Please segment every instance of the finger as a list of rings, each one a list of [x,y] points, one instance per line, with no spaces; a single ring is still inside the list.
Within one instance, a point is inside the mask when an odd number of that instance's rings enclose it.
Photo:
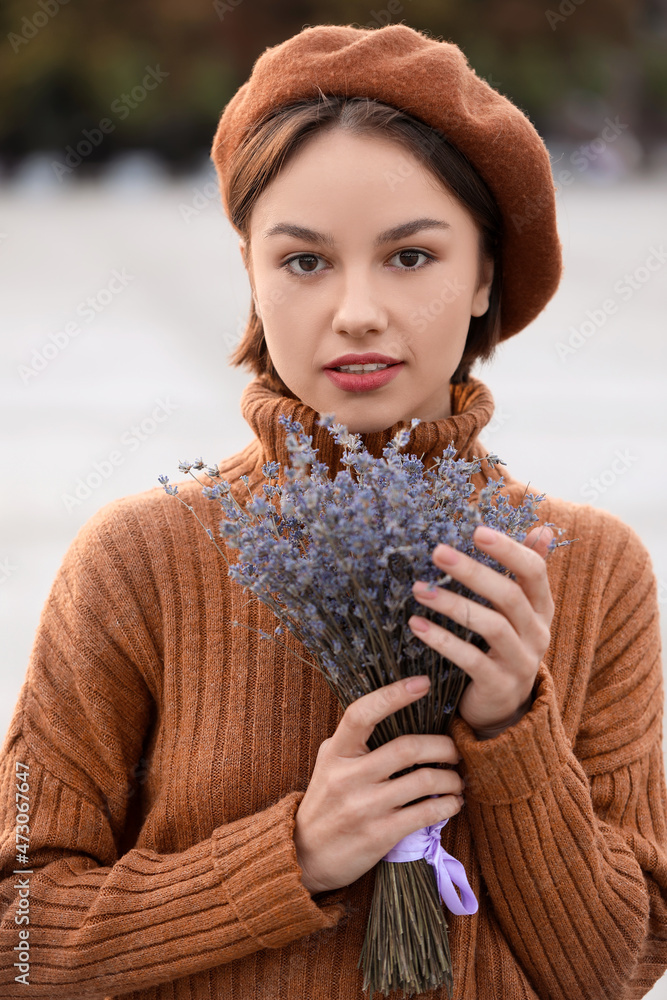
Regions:
[[[419,619],[427,624],[426,631],[414,630],[417,636],[442,656],[459,666],[476,684],[480,691],[498,691],[498,670],[503,671],[508,699],[515,698],[517,692],[522,692],[534,682],[535,662],[526,657],[525,647],[518,641],[515,648],[516,654],[507,660],[493,659],[472,643],[460,638],[448,630],[426,619]],[[414,618],[419,616],[413,616],[407,623],[415,629]],[[506,664],[511,664],[511,670],[506,669]]]
[[[462,758],[454,742],[451,737],[439,734],[404,734],[377,748],[367,755],[362,764],[364,780],[380,783],[388,779],[394,774],[415,764],[457,764]]]
[[[410,704],[426,694],[430,685],[430,680],[427,675],[419,675],[391,683],[360,697],[347,707],[331,739],[329,747],[336,755],[343,757],[357,757],[371,752],[366,744],[377,724],[406,705]],[[409,685],[423,678],[423,686],[418,691],[411,691]]]
[[[460,812],[464,802],[464,796],[446,795],[445,796],[429,797],[417,803],[400,808],[395,811],[392,818],[392,831],[396,837],[395,843],[419,829],[436,824],[451,818]]]
[[[529,531],[522,545],[537,552],[542,558],[546,557],[549,545],[554,536],[554,534],[550,527],[543,525],[538,525]]]
[[[510,597],[505,596],[505,591],[495,610],[447,589],[441,588],[430,589],[420,581],[413,585],[413,594],[420,603],[483,637],[494,652],[502,661],[511,662],[522,656],[522,647],[533,649],[540,658],[550,641],[549,625],[546,619],[538,615],[517,583],[505,580],[511,589]]]
[[[512,658],[518,652],[518,642],[540,641],[539,631],[544,627],[519,585],[504,578],[500,595],[494,603],[497,610],[485,606],[462,595],[443,588],[430,589],[420,580],[413,585],[413,593],[417,601],[480,635],[504,658]]]
[[[381,807],[383,812],[392,809],[401,808],[424,797],[435,795],[442,796],[457,796],[463,793],[465,785],[464,780],[458,772],[452,769],[439,769],[421,768],[408,774],[384,783],[375,798],[376,803]]]
[[[489,554],[492,558],[512,572],[516,579],[512,581],[502,573],[451,547],[441,544],[435,547],[432,555],[433,563],[478,594],[485,597],[510,618],[512,598],[516,598],[517,591],[512,589],[512,584],[517,583],[536,612],[549,620],[553,612],[553,603],[549,586],[544,559],[536,552],[503,533],[485,527],[490,533],[491,541],[482,541],[482,529],[478,526],[473,534],[473,540],[479,549]]]

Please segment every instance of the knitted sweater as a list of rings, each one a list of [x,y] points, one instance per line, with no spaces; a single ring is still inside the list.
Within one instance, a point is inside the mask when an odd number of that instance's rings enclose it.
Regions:
[[[284,649],[256,635],[275,626],[272,613],[229,579],[224,561],[190,512],[158,487],[107,504],[81,528],[63,561],[42,612],[29,666],[2,752],[0,997],[259,1000],[367,1000],[358,963],[372,894],[373,869],[347,887],[311,896],[302,883],[293,840],[295,814],[308,784],[321,742],[333,733],[343,713],[322,675],[291,654],[305,651],[290,633]],[[463,757],[467,805],[442,831],[442,844],[463,864],[480,907],[473,916],[447,913],[457,1000],[604,1000],[642,997],[667,968],[667,832],[662,747],[663,694],[657,584],[649,553],[635,531],[609,512],[549,497],[538,506],[540,521],[555,522],[573,542],[547,557],[548,576],[555,604],[550,646],[538,670],[534,704],[518,723],[484,742],[457,716],[451,732]],[[263,461],[287,461],[278,413],[294,414],[335,473],[342,450],[315,422],[315,411],[254,379],[245,389],[241,407],[257,438],[219,467],[229,481],[247,473],[251,489],[259,489]],[[477,437],[493,414],[493,398],[482,381],[451,386],[452,417],[418,425],[409,448],[429,464],[451,441],[465,457],[488,453]],[[189,478],[178,491],[214,529],[220,511]],[[474,486],[486,486],[486,473],[505,477],[504,492],[518,505],[526,487],[502,468],[489,473],[485,465]],[[397,426],[363,438],[376,455]]]

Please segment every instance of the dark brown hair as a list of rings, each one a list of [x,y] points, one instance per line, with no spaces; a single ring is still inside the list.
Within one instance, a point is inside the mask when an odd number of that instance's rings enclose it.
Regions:
[[[258,121],[236,151],[230,163],[224,194],[232,223],[246,241],[246,261],[250,260],[250,214],[258,197],[291,157],[312,137],[326,130],[344,128],[356,135],[373,135],[399,142],[438,178],[471,214],[480,231],[480,268],[485,257],[495,262],[488,310],[481,316],[471,318],[464,352],[451,382],[467,382],[472,364],[478,359],[490,360],[500,339],[502,217],[493,195],[465,155],[439,130],[400,110],[370,98],[324,95],[321,91],[318,98],[298,101],[272,110]],[[268,353],[261,321],[251,299],[251,311],[241,341],[227,359],[232,366],[244,366],[258,374],[266,373],[275,389],[285,395],[296,398],[279,376]]]

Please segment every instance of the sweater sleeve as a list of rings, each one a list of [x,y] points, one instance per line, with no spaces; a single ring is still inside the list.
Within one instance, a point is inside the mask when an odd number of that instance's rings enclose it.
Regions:
[[[466,807],[481,871],[494,913],[516,958],[541,998],[552,1000],[605,1000],[643,997],[667,969],[667,824],[662,742],[663,689],[657,584],[649,554],[637,534],[629,526],[616,551],[615,568],[605,589],[605,602],[575,745],[566,734],[553,677],[543,662],[538,670],[535,702],[521,720],[493,740],[479,741],[461,717],[455,718],[452,734],[465,762]]]
[[[154,708],[151,679],[160,667],[159,597],[148,559],[136,558],[132,574],[125,571],[101,509],[81,530],[67,553],[42,612],[27,673],[3,748],[0,766],[0,997],[30,996],[56,998],[102,998],[156,986],[234,960],[261,949],[278,948],[315,931],[336,925],[345,910],[336,897],[315,901],[303,885],[293,838],[295,814],[304,792],[295,790],[258,812],[213,829],[209,837],[175,854],[137,848],[129,806]],[[141,553],[143,533],[126,509],[121,524]]]

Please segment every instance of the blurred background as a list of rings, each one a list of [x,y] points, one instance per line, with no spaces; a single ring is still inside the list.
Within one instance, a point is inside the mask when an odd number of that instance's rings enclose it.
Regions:
[[[476,72],[528,113],[551,153],[565,268],[559,291],[531,326],[502,346],[495,361],[474,371],[493,391],[497,411],[481,441],[533,490],[604,508],[635,527],[651,554],[658,583],[663,636],[667,635],[667,537],[659,501],[667,492],[665,433],[667,429],[667,0],[467,0],[371,0],[367,2],[235,0],[102,0],[83,6],[57,0],[5,0],[0,12],[3,51],[0,63],[0,269],[3,366],[0,375],[1,430],[0,619],[2,630],[0,738],[5,735],[25,672],[40,612],[66,549],[81,525],[111,499],[153,488],[162,472],[178,480],[178,460],[202,456],[210,464],[242,448],[252,436],[239,411],[239,397],[250,375],[227,366],[227,356],[243,330],[251,296],[234,232],[222,212],[209,150],[219,115],[262,51],[311,24],[327,23],[377,27],[399,22],[461,46]],[[650,996],[667,996],[664,980]]]
[[[462,47],[476,71],[527,112],[542,135],[574,147],[597,138],[606,115],[622,115],[624,140],[589,163],[600,173],[665,164],[667,111],[666,7],[663,0],[555,0],[551,4],[524,0],[373,0],[366,2],[335,0],[168,0],[97,0],[96,4],[74,5],[65,0],[5,0],[0,15],[5,42],[0,72],[0,123],[4,171],[25,170],[27,157],[35,171],[41,162],[47,174],[53,173],[49,162],[80,142],[85,132],[109,117],[112,127],[76,167],[77,180],[97,175],[124,154],[140,149],[172,174],[194,170],[207,153],[220,108],[246,78],[262,49],[280,42],[310,23],[348,23],[375,28],[399,21]],[[159,66],[165,77],[143,95],[139,92],[146,68]]]

